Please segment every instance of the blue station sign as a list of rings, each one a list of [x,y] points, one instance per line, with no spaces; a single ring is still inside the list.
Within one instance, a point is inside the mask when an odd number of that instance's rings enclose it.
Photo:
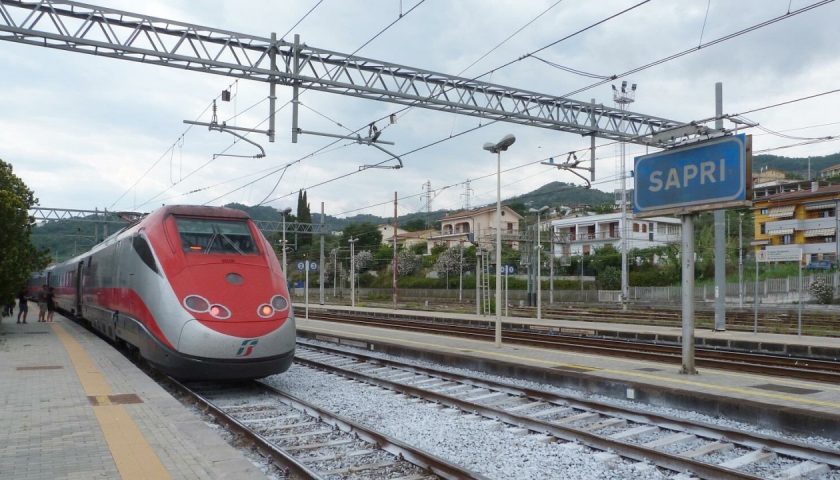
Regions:
[[[686,213],[694,211],[711,210],[745,203],[748,199],[747,192],[750,179],[747,174],[750,170],[748,150],[749,139],[744,134],[728,136],[635,158],[633,212],[638,213],[658,212],[663,213]]]

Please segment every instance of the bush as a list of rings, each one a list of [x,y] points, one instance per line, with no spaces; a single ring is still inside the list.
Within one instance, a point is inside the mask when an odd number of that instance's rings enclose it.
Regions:
[[[597,276],[597,282],[599,289],[606,290],[619,290],[621,287],[621,273],[619,269],[612,266],[608,266],[599,272]]]
[[[829,285],[822,279],[818,278],[809,286],[809,292],[819,304],[831,304],[833,301],[833,287]]]

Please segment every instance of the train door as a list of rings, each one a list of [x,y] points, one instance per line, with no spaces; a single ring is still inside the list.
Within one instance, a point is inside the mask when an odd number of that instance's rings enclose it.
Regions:
[[[74,286],[74,312],[77,317],[82,317],[82,302],[83,288],[82,284],[83,280],[83,271],[85,262],[83,261],[78,263],[75,273]]]

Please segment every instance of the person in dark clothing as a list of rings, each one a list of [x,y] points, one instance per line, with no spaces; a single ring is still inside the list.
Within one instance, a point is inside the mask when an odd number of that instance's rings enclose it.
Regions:
[[[23,323],[23,324],[27,323],[26,319],[28,312],[28,307],[26,295],[26,290],[21,290],[18,295],[19,307],[19,312],[17,318],[17,323],[19,324]],[[22,321],[20,320],[22,316]]]
[[[4,306],[3,315],[1,316],[6,317],[12,317],[14,314],[15,301],[13,297],[8,300]]]
[[[54,287],[50,286],[48,289],[46,296],[47,312],[48,310],[46,322],[53,322],[53,317],[55,310],[55,298]]]

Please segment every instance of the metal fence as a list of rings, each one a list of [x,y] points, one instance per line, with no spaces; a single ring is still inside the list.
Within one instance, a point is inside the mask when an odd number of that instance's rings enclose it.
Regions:
[[[757,286],[758,299],[760,304],[792,304],[800,301],[799,276],[793,277],[768,279],[760,281]],[[620,290],[559,290],[553,291],[543,290],[542,299],[544,303],[620,303]],[[648,304],[670,304],[675,305],[681,303],[682,288],[678,286],[660,287],[631,287],[629,289],[629,299],[631,303]],[[400,301],[426,301],[457,302],[459,298],[459,289],[399,289]],[[726,303],[750,305],[755,302],[756,285],[754,281],[743,281],[743,297],[738,283],[728,283],[726,289]],[[801,298],[804,303],[813,301],[808,289],[816,279],[821,279],[837,291],[840,287],[840,273],[821,274],[802,275]],[[694,287],[694,298],[697,303],[714,303],[715,286],[710,284]],[[360,288],[358,294],[360,298],[375,299],[391,298],[393,291],[389,288]],[[527,303],[527,293],[523,290],[511,290],[507,293],[509,305],[518,305]],[[460,296],[465,303],[472,303],[475,296],[475,289],[464,289]],[[344,288],[339,294],[343,297],[349,295],[349,289]],[[317,296],[317,287],[309,292],[311,296]],[[327,289],[327,295],[332,297],[332,289]]]

